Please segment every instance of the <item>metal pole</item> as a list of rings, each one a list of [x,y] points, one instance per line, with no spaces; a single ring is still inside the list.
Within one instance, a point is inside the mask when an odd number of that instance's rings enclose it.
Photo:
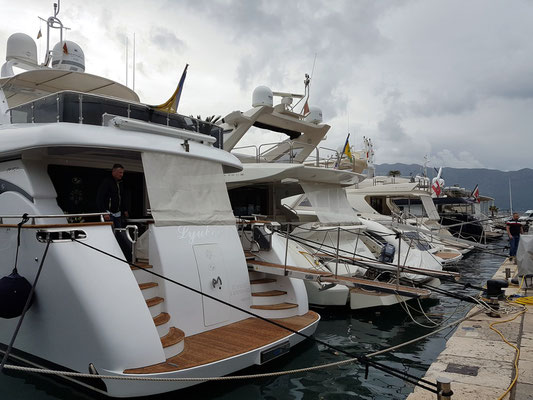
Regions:
[[[336,279],[337,277],[338,268],[339,258],[339,252],[340,234],[340,225],[337,229],[337,237],[336,256],[336,261],[335,274]]]
[[[440,400],[451,400],[452,398],[453,392],[451,389],[451,379],[444,377],[438,377],[437,380],[437,399]]]
[[[289,240],[290,230],[290,223],[287,223],[287,232],[286,241],[285,258],[284,264],[285,268],[287,265],[288,249]],[[286,273],[286,268],[285,269],[285,275]]]
[[[398,259],[398,263],[396,275],[396,287],[398,291],[399,289],[400,272],[401,260],[401,235],[402,234],[398,233],[398,241],[399,239],[398,248],[398,253],[397,257]]]
[[[355,234],[357,235],[355,246],[353,254],[353,258],[355,259],[355,257],[358,246],[359,239],[360,233]]]

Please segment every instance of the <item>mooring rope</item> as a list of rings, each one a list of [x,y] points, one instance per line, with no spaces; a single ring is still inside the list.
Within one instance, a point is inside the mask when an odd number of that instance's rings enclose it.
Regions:
[[[148,273],[203,296],[235,309],[300,336],[313,341],[352,358],[352,363],[355,360],[366,366],[368,375],[368,368],[373,367],[431,392],[436,393],[438,392],[431,387],[436,387],[436,383],[417,377],[406,372],[395,369],[384,364],[369,360],[367,356],[363,355],[355,355],[345,350],[332,345],[317,338],[289,328],[272,320],[263,317],[252,312],[205,293],[162,275],[138,265],[130,263],[124,259],[118,257],[103,250],[82,242],[77,239],[71,239],[76,242],[119,261],[132,265]],[[199,380],[203,380],[201,377]]]
[[[279,371],[257,374],[240,375],[216,377],[204,377],[200,378],[192,377],[156,377],[121,375],[103,375],[46,369],[13,365],[5,365],[5,368],[10,370],[34,373],[39,373],[47,375],[56,375],[79,378],[91,378],[121,380],[133,380],[144,381],[165,382],[180,381],[187,382],[224,381],[254,379],[271,377],[295,374],[342,366],[353,363],[359,362],[359,358],[351,358],[349,359],[308,367],[283,371]],[[413,339],[366,355],[369,358],[384,354],[425,339],[446,329],[450,328],[479,314],[483,310],[479,310],[464,317],[422,336]],[[436,393],[433,389],[429,390]]]

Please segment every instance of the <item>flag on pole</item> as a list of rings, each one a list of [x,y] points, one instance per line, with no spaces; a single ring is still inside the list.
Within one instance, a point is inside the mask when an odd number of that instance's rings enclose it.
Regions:
[[[41,38],[42,37],[42,33],[40,28],[39,31],[37,35],[37,39]]]
[[[350,135],[349,132],[344,146],[343,153],[343,154],[347,156],[350,161],[353,161],[350,147],[349,142],[349,137]]]
[[[432,185],[432,189],[437,197],[439,197],[441,193],[442,189],[441,190],[440,184],[438,179],[434,179],[434,181]]]
[[[310,111],[308,103],[308,101],[307,99],[305,103],[302,111],[304,116],[308,114]]]
[[[477,183],[470,197],[474,199],[475,201],[479,203],[480,202],[480,198],[478,185]]]
[[[185,80],[188,67],[188,64],[186,64],[179,82],[172,96],[165,103],[153,107],[157,109],[168,112],[176,113],[179,103]]]

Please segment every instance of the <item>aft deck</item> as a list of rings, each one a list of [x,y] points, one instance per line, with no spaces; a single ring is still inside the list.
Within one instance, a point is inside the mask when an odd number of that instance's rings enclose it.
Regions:
[[[161,363],[149,366],[123,370],[127,374],[148,374],[174,372],[204,365],[240,355],[260,348],[292,335],[292,332],[257,318],[249,318],[244,320],[205,332],[184,338],[185,343],[183,352]],[[320,317],[317,313],[310,311],[304,315],[278,319],[273,319],[273,321],[293,330],[300,331],[318,321]]]

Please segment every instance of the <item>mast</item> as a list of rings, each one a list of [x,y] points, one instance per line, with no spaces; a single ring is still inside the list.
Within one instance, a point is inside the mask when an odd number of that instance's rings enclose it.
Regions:
[[[50,42],[50,29],[59,29],[60,37],[60,42],[63,43],[63,30],[68,28],[64,26],[57,16],[60,10],[60,1],[58,0],[58,2],[54,4],[54,16],[50,17],[46,20],[40,17],[38,18],[47,23],[47,43],[45,60],[43,62],[42,66],[48,66],[51,59]]]

